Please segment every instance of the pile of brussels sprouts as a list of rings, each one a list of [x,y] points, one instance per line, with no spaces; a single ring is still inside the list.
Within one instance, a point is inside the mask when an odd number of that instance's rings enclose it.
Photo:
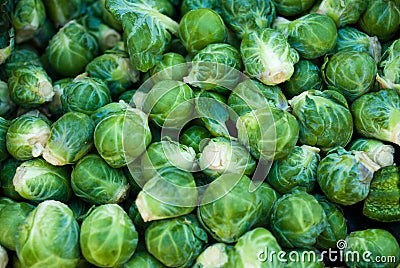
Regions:
[[[195,267],[199,268],[238,267],[395,267],[400,264],[400,124],[400,0],[22,0],[0,0],[0,267]],[[291,259],[287,256],[313,252],[319,260]],[[367,253],[370,260],[342,258]],[[325,254],[334,250],[336,255]]]

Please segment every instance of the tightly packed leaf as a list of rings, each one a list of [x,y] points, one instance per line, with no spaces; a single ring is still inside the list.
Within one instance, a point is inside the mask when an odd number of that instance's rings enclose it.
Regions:
[[[40,203],[28,216],[23,224],[16,238],[16,250],[18,258],[22,265],[30,267],[76,267],[80,257],[79,246],[79,226],[74,218],[71,210],[64,204],[60,202],[51,200]]]

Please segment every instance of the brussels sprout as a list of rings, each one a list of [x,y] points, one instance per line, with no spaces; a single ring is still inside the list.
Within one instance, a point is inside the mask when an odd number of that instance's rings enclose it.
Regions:
[[[227,38],[227,34],[225,24],[220,15],[211,9],[207,8],[202,8],[188,11],[182,18],[179,25],[179,37],[182,43],[186,49],[190,54],[195,54],[206,47],[210,44],[217,43],[224,43]]]
[[[71,185],[74,193],[85,201],[92,204],[121,203],[126,197],[129,189],[129,185],[125,176],[122,170],[115,169],[111,167],[99,156],[95,154],[89,154],[80,159],[73,170],[71,176]]]
[[[44,3],[46,7],[48,15],[55,24],[56,27],[62,26],[73,19],[78,17],[82,14],[85,0],[75,0],[71,1],[59,0],[45,0]]]
[[[232,119],[231,116],[229,107],[226,104],[226,96],[216,92],[207,90],[204,90],[196,92],[195,104],[196,112],[195,117],[199,118],[204,125],[211,134],[212,135],[217,137],[221,136],[223,137],[230,138],[230,134],[229,130],[232,129],[229,120]]]
[[[228,99],[227,103],[232,110],[239,116],[251,111],[254,110],[265,107],[268,104],[274,106],[283,110],[288,110],[289,106],[286,97],[278,86],[267,86],[255,80],[247,79],[243,82],[239,83],[236,87],[231,93]]]
[[[173,80],[164,80],[155,84],[145,98],[142,108],[145,113],[150,113],[150,117],[159,127],[174,128],[180,128],[192,118],[194,107],[192,99],[194,98],[194,94],[191,88],[187,85],[185,83]]]
[[[160,6],[157,7],[155,2],[136,1],[134,2],[123,0],[106,0],[105,6],[110,12],[116,20],[122,23],[122,27],[124,31],[124,39],[126,40],[131,62],[134,68],[143,72],[150,70],[161,59],[161,55],[165,52],[171,39],[171,33],[177,35],[179,26],[178,23],[160,12]]]
[[[238,140],[249,149],[251,153],[256,159],[274,160],[286,157],[294,148],[299,137],[299,125],[295,117],[291,114],[278,108],[271,106],[252,111],[240,116],[236,124],[238,131]]]
[[[10,93],[8,88],[8,84],[0,80],[0,116],[6,115],[10,113],[14,110],[16,106],[14,102],[12,101],[10,97]]]
[[[6,145],[7,145],[6,140],[6,134],[10,124],[9,121],[1,117],[0,118],[0,163],[6,159],[9,155]]]
[[[56,200],[64,202],[68,201],[71,195],[70,176],[70,169],[67,167],[61,167],[53,166],[39,157],[38,159],[30,160],[23,163],[17,168],[13,179],[13,183],[16,191],[24,198],[30,200],[35,203],[38,203],[44,200]]]
[[[395,150],[393,146],[384,144],[384,143],[378,140],[372,139],[358,138],[360,139],[353,140],[349,146],[349,150],[362,151],[366,152],[368,157],[376,163],[382,167],[393,165],[394,161],[394,154]]]
[[[235,263],[234,267],[240,268],[255,267],[269,267],[274,268],[279,267],[283,267],[283,263],[278,260],[276,255],[268,256],[272,251],[277,252],[283,251],[282,250],[276,239],[270,231],[264,228],[256,228],[246,233],[238,239],[237,243],[234,247],[235,251]],[[273,259],[267,259],[271,257]]]
[[[98,78],[94,78],[88,77],[86,73],[78,76],[71,82],[65,85],[63,92],[61,96],[61,101],[63,109],[69,112],[79,112],[84,113],[90,115],[97,109],[111,102],[111,97],[110,92],[105,82]]]
[[[42,155],[46,161],[53,165],[64,165],[76,163],[77,161],[91,150],[93,143],[94,122],[90,118],[88,115],[77,112],[68,112],[58,119],[52,126],[49,139],[48,140]]]
[[[19,160],[28,160],[41,155],[48,140],[50,135],[50,127],[47,122],[43,120],[39,117],[33,116],[22,116],[13,120],[7,132],[6,140],[8,152],[15,158]]]
[[[120,113],[108,116],[99,122],[96,127],[94,133],[94,143],[97,150],[101,157],[112,167],[117,168],[122,167],[138,158],[146,149],[146,147],[150,144],[152,135],[149,128],[146,115],[140,110],[133,108],[127,109],[125,114]]]
[[[6,81],[8,80],[8,79],[15,70],[21,68],[22,66],[29,65],[42,66],[38,53],[34,50],[28,47],[16,47],[11,53],[5,64],[1,66],[0,71],[0,78]]]
[[[367,34],[356,29],[351,27],[346,27],[338,30],[338,37],[334,51],[337,52],[344,50],[350,50],[369,53],[368,54],[374,58],[377,63],[379,62],[381,55],[382,48],[380,42],[376,36],[372,37],[368,36]]]
[[[211,245],[210,245],[197,257],[196,261],[192,267],[195,268],[206,268],[225,267],[229,267],[229,265],[234,265],[233,261],[234,251],[233,247],[223,243],[216,243]]]
[[[251,191],[252,183],[250,179],[245,175],[233,174],[224,174],[212,182],[205,191],[198,209],[198,217],[203,226],[211,235],[215,239],[220,242],[231,243],[237,241],[240,236],[256,225],[260,223],[260,219],[265,211],[263,198],[257,192],[261,188],[257,188],[255,191]]]
[[[189,147],[193,148],[196,153],[200,153],[200,145],[204,139],[205,140],[211,138],[211,134],[210,133],[207,129],[201,126],[195,125],[193,125],[187,129],[183,132],[180,138],[180,143]]]
[[[374,1],[368,1],[368,5],[366,10],[361,16],[358,22],[359,27],[366,33],[371,36],[376,36],[383,41],[391,39],[396,33],[400,28],[400,3],[396,0],[378,0]]]
[[[31,65],[25,65],[14,70],[9,78],[8,83],[11,98],[14,102],[22,107],[27,108],[37,107],[46,102],[51,101],[54,94],[50,78],[42,67]]]
[[[17,237],[20,225],[24,223],[28,215],[35,207],[31,205],[23,202],[17,202],[6,205],[0,209],[0,244],[9,249],[15,251],[16,249],[16,237]]]
[[[344,217],[343,212],[339,206],[333,203],[329,202],[325,196],[315,195],[316,198],[324,210],[327,218],[327,226],[325,230],[318,236],[317,241],[317,247],[326,249],[331,248],[335,248],[337,245],[337,241],[345,239],[347,234],[347,229],[346,220]]]
[[[162,168],[167,167],[175,167],[184,171],[190,172],[193,171],[196,166],[196,154],[192,147],[187,146],[174,141],[168,140],[164,140],[159,142],[155,142],[150,145],[147,150],[141,157],[141,165],[142,173],[143,177],[147,180],[157,175],[158,171]]]
[[[324,55],[331,51],[335,46],[337,39],[337,31],[335,23],[329,16],[313,13],[300,17],[289,24],[287,29],[288,41],[291,47],[297,50],[301,57],[308,59],[314,59]]]
[[[327,57],[322,67],[322,74],[325,82],[328,86],[329,89],[336,90],[343,94],[346,99],[350,101],[354,101],[358,97],[366,93],[371,90],[374,84],[377,71],[377,66],[375,61],[367,52],[349,51],[340,51],[329,58]]]
[[[201,252],[203,248],[208,241],[207,233],[201,227],[198,221],[194,215],[188,215],[175,218],[157,221],[153,222],[146,230],[145,235],[146,248],[155,258],[168,267],[189,267]]]
[[[191,69],[188,76],[183,78],[183,81],[193,86],[206,90],[214,90],[221,93],[227,93],[229,90],[234,88],[240,80],[242,76],[238,73],[242,68],[242,63],[240,53],[236,48],[227,44],[217,43],[215,44],[210,44],[196,54],[193,59]]]
[[[357,22],[362,14],[366,9],[368,5],[368,1],[360,0],[323,0],[318,8],[317,13],[327,15],[332,18],[335,22],[338,28],[344,27],[349,24],[353,24]]]
[[[312,7],[316,0],[308,0],[304,1],[294,0],[273,0],[273,4],[274,3],[278,13],[284,16],[292,16],[299,15],[303,13]]]
[[[65,78],[57,81],[53,83],[53,89],[54,95],[52,99],[47,106],[51,114],[55,116],[61,116],[64,112],[65,109],[63,108],[61,100],[61,97],[66,86],[67,85],[73,81],[73,79],[71,78]]]
[[[124,101],[121,101],[117,102],[112,102],[101,107],[94,111],[91,115],[91,117],[95,124],[96,125],[101,121],[106,118],[112,115],[117,114],[125,114],[127,109],[129,109],[129,105],[125,102]]]
[[[188,70],[188,66],[185,64],[186,62],[185,58],[181,54],[170,52],[163,55],[161,61],[154,66],[150,71],[150,73],[154,82],[158,82],[164,80],[173,80],[182,81],[183,77],[187,75]]]
[[[124,100],[123,101],[128,104],[130,104],[134,109],[135,107],[136,106],[132,104],[134,104],[132,100],[132,99],[134,95],[137,91],[135,90],[128,90],[124,92],[118,97],[118,101]]]
[[[400,221],[400,206],[398,201],[400,194],[400,181],[399,168],[394,166],[387,166],[389,167],[384,167],[377,171],[374,175],[374,177],[371,183],[370,190],[364,204],[363,210],[363,214],[369,218],[379,221],[384,222]]]
[[[127,262],[132,256],[136,249],[138,242],[138,234],[133,223],[127,214],[119,205],[113,204],[106,204],[95,208],[82,222],[80,236],[80,246],[84,258],[94,265],[102,267],[112,267]]]
[[[246,35],[259,30],[263,30],[270,27],[275,18],[276,14],[275,7],[272,1],[266,0],[268,1],[255,0],[257,1],[245,0],[237,1],[231,0],[227,0],[222,3],[221,10],[221,15],[228,25],[232,28],[236,35],[240,38],[244,38]]]
[[[130,62],[127,54],[121,52],[111,51],[107,51],[106,53],[94,59],[87,65],[85,70],[89,76],[96,78],[104,80],[107,84],[112,96],[115,97],[119,95],[133,84],[139,80],[139,72],[133,68]]]
[[[322,190],[328,198],[330,200],[339,204],[346,205],[351,205],[361,201],[367,197],[370,185],[374,172],[381,168],[369,158],[365,152],[357,151],[347,151],[340,147],[337,147],[328,152],[327,156],[320,161],[317,171],[317,180]]]
[[[377,75],[377,80],[382,88],[386,88],[395,89],[400,93],[400,67],[399,69],[400,63],[400,38],[399,40],[394,41],[390,47],[386,50],[379,64],[379,67],[382,68],[382,72]]]
[[[145,268],[161,268],[165,267],[160,262],[147,252],[143,251],[144,252],[136,252],[131,259],[127,262],[118,267],[119,268],[134,268],[138,267]]]
[[[250,77],[256,78],[267,85],[275,85],[288,80],[294,74],[294,64],[299,61],[299,55],[294,49],[290,47],[285,36],[277,31],[270,29],[263,29],[265,30],[252,32],[243,37],[240,47],[242,58],[246,71]]]
[[[319,235],[323,232],[327,225],[326,215],[323,208],[313,196],[303,191],[296,191],[296,192],[284,195],[274,203],[272,210],[271,222],[270,227],[280,245],[290,248],[298,247],[303,248],[310,248],[315,244]]]
[[[2,163],[0,170],[0,182],[1,190],[0,192],[2,196],[12,198],[12,199],[17,201],[22,199],[22,197],[15,190],[13,183],[13,179],[17,168],[23,162],[12,158],[8,158],[7,160]]]
[[[18,258],[24,267],[76,267],[80,257],[79,246],[79,226],[73,216],[73,212],[66,205],[58,201],[50,200],[41,203],[29,214],[26,220],[22,225],[18,234],[16,244],[16,250]]]
[[[302,93],[308,90],[322,90],[322,78],[320,72],[320,68],[316,65],[310,61],[306,60],[301,60],[294,65],[294,72],[290,79],[281,85],[283,92],[289,97],[293,97]]]
[[[46,49],[46,53],[51,67],[59,74],[63,76],[73,77],[81,73],[89,62],[97,55],[99,47],[98,42],[95,37],[88,32],[88,30],[78,23],[74,21],[70,21],[58,31],[58,33],[53,36]]]
[[[218,5],[218,1],[216,0],[183,0],[180,7],[181,15],[183,15],[187,13],[192,10],[203,8],[205,8],[212,9],[218,13],[220,13],[220,11]]]
[[[368,93],[360,97],[352,103],[351,109],[353,116],[356,130],[365,137],[374,138],[385,141],[388,141],[400,145],[400,96],[393,90],[381,90],[377,92]]]
[[[245,147],[244,147],[238,142],[222,137],[217,137],[209,140],[206,144],[202,144],[202,148],[200,148],[200,154],[198,154],[198,163],[201,170],[207,175],[213,178],[216,178],[223,174],[232,173],[250,176],[254,171],[256,167],[256,162]]]
[[[15,30],[15,40],[17,44],[24,42],[30,39],[34,36],[36,30],[43,25],[46,17],[45,7],[42,0],[22,0],[16,2],[15,5],[14,10],[12,14],[12,18],[13,26]]]
[[[292,192],[295,190],[302,190],[309,193],[314,189],[317,169],[320,158],[319,154],[319,149],[311,146],[304,145],[300,147],[296,146],[289,155],[282,159],[275,161],[272,166],[267,177],[267,180],[279,193],[284,194]]]
[[[136,204],[142,218],[145,222],[150,221],[177,217],[183,215],[185,215],[193,211],[197,203],[197,197],[198,195],[194,179],[191,173],[172,167],[169,167],[159,170],[157,175],[150,179],[144,186],[142,191],[137,195]]]
[[[359,251],[359,258],[348,258],[345,263],[350,267],[358,267],[363,268],[372,267],[383,267],[392,268],[396,267],[400,259],[400,251],[399,244],[393,235],[387,231],[382,229],[367,229],[365,230],[355,231],[349,234],[346,239],[347,245],[344,252],[345,256],[355,256],[351,254]],[[394,262],[384,262],[371,264],[370,260],[376,260],[383,256],[394,256]],[[367,260],[360,257],[367,256]],[[368,252],[368,256],[364,254]]]
[[[289,103],[293,109],[293,113],[298,120],[300,127],[300,142],[307,145],[319,147],[322,151],[327,151],[337,146],[344,146],[348,144],[351,138],[353,131],[353,120],[345,98],[338,92],[330,90],[321,91],[315,90],[310,90],[304,92],[290,100]]]

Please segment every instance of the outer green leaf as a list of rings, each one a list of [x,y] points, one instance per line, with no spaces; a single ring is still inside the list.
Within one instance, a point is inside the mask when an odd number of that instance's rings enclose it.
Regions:
[[[96,109],[100,108],[107,104],[111,102],[111,96],[110,91],[104,81],[98,78],[94,78],[88,77],[86,73],[76,77],[73,81],[65,85],[63,92],[61,96],[61,101],[63,109],[68,112],[79,112],[84,113],[89,115],[93,113]]]
[[[314,197],[302,191],[298,191],[293,193],[282,196],[273,206],[271,221],[271,229],[281,246],[292,248],[298,247],[303,248],[311,248],[316,242],[317,237],[323,232],[327,225],[326,215],[322,207]]]
[[[382,229],[368,229],[362,230],[351,232],[346,239],[347,246],[343,254],[347,255],[351,252],[360,252],[362,254],[367,251],[371,252],[367,255],[369,256],[368,260],[375,260],[384,256],[394,256],[394,262],[380,263],[374,263],[368,262],[362,259],[359,261],[356,259],[350,259],[345,262],[350,267],[356,267],[365,268],[369,267],[386,268],[393,268],[397,266],[400,261],[400,248],[398,243],[393,235],[387,231]]]
[[[400,181],[399,168],[394,166],[389,166],[381,169],[376,172],[373,179],[371,184],[369,193],[365,201],[363,210],[363,214],[369,218],[379,221],[384,222],[400,221],[400,206],[399,202],[400,196]]]
[[[69,167],[59,167],[51,165],[39,157],[38,159],[30,160],[23,163],[17,168],[13,180],[13,182],[15,189],[22,197],[35,203],[39,203],[45,200],[56,200],[64,202],[67,202],[71,196],[70,175],[70,171]]]
[[[94,123],[87,114],[76,112],[69,112],[60,117],[52,126],[49,138],[43,153],[43,157],[45,160],[53,165],[63,165],[75,163],[82,157],[90,151],[93,145],[93,141]]]
[[[343,94],[346,99],[350,101],[354,101],[358,97],[370,91],[374,85],[377,68],[375,60],[366,52],[350,51],[341,51],[328,58],[325,59],[325,63],[322,67],[322,73],[324,80],[330,90],[331,89],[336,90]]]
[[[353,102],[351,109],[353,115],[356,130],[361,134],[366,137],[374,138],[395,143],[396,144],[400,145],[400,96],[393,90],[381,90],[379,91],[365,94]]]
[[[18,234],[20,226],[24,223],[26,219],[29,214],[35,207],[27,203],[21,202],[17,202],[6,205],[0,209],[0,244],[11,250],[16,251],[16,238]]]
[[[16,250],[18,258],[23,266],[36,268],[43,267],[55,268],[60,267],[73,268],[78,264],[80,252],[79,251],[79,226],[73,216],[73,212],[63,203],[51,200],[40,203],[30,214],[21,228],[17,238]]]
[[[125,176],[122,170],[112,168],[99,156],[95,154],[89,154],[79,160],[72,172],[71,177],[71,182],[72,188],[75,194],[87,202],[93,204],[121,203],[126,198],[129,189],[129,185]]]
[[[141,216],[145,222],[150,221],[177,217],[188,214],[193,211],[197,203],[197,199],[198,195],[194,179],[191,173],[180,170],[174,167],[168,167],[159,170],[157,175],[149,180],[144,186],[142,190],[138,195],[136,200],[136,204]]]
[[[367,197],[370,185],[374,172],[378,170],[380,167],[370,159],[365,152],[355,151],[349,152],[338,146],[337,148],[330,151],[327,156],[320,161],[317,171],[317,180],[322,190],[328,198],[330,200],[339,204],[346,205],[351,205],[361,201]]]
[[[153,3],[146,3],[146,1],[132,0],[134,1],[118,0],[106,0],[105,5],[116,20],[122,22],[122,26],[124,33],[124,38],[126,41],[132,65],[138,70],[145,72],[152,68],[155,64],[161,60],[161,55],[166,51],[171,39],[171,33],[177,35],[179,25],[173,20],[167,16],[161,13],[159,8]]]
[[[126,262],[131,258],[135,251],[138,243],[138,234],[133,223],[127,214],[119,205],[113,204],[108,204],[97,207],[90,213],[88,217],[84,219],[81,226],[80,239],[80,246],[84,258],[94,265],[102,267],[112,267]]]
[[[73,20],[69,22],[59,30],[57,34],[52,37],[46,50],[47,57],[52,68],[60,75],[72,77],[82,73],[85,67],[98,53],[98,42],[95,37],[88,32],[84,27]]]
[[[189,267],[201,252],[203,248],[208,241],[207,233],[201,227],[194,215],[187,215],[176,218],[157,221],[153,222],[146,230],[145,235],[146,250],[167,267]]]
[[[295,190],[302,190],[309,193],[313,190],[316,182],[316,177],[317,169],[320,158],[318,148],[303,145],[302,147],[296,146],[289,155],[282,159],[280,159],[274,162],[267,176],[267,180],[279,193],[284,194],[292,192]]]
[[[54,94],[50,78],[42,67],[33,65],[24,65],[14,70],[9,78],[8,85],[9,85],[10,95],[11,98],[14,102],[22,107],[27,108],[37,107],[46,102],[51,101]]]
[[[283,82],[289,79],[294,72],[294,64],[299,61],[299,54],[292,48],[291,48],[285,36],[279,32],[271,29],[265,29],[252,32],[244,36],[240,46],[241,53],[246,72],[252,77],[259,79],[262,82],[267,85],[275,85]]]
[[[94,132],[94,144],[101,157],[111,166],[115,168],[122,167],[131,162],[132,162],[144,152],[151,141],[151,135],[146,115],[140,110],[132,108],[127,110],[125,114],[120,113],[111,115],[100,121],[97,125]]]
[[[234,31],[238,37],[242,38],[246,35],[259,30],[263,30],[270,27],[276,16],[275,6],[272,1],[266,0],[267,1],[259,0],[254,1],[250,0],[245,0],[239,1],[231,0],[223,1],[221,9],[221,14],[223,18],[226,22]]]
[[[321,91],[315,90],[310,90],[304,92],[290,100],[289,103],[293,109],[293,113],[296,117],[299,123],[300,133],[300,142],[311,146],[315,146],[325,151],[327,151],[337,146],[344,146],[348,144],[351,138],[353,131],[353,119],[345,99],[340,93],[330,90]]]
[[[377,0],[375,1],[368,1],[368,6],[364,13],[361,16],[358,22],[359,27],[366,33],[371,36],[377,36],[381,40],[385,41],[391,39],[396,33],[400,27],[400,3],[395,0]]]
[[[335,23],[329,16],[313,13],[299,18],[290,23],[288,29],[288,41],[291,47],[295,48],[301,56],[306,59],[314,59],[324,55],[331,51],[335,46],[337,39],[337,31]]]

